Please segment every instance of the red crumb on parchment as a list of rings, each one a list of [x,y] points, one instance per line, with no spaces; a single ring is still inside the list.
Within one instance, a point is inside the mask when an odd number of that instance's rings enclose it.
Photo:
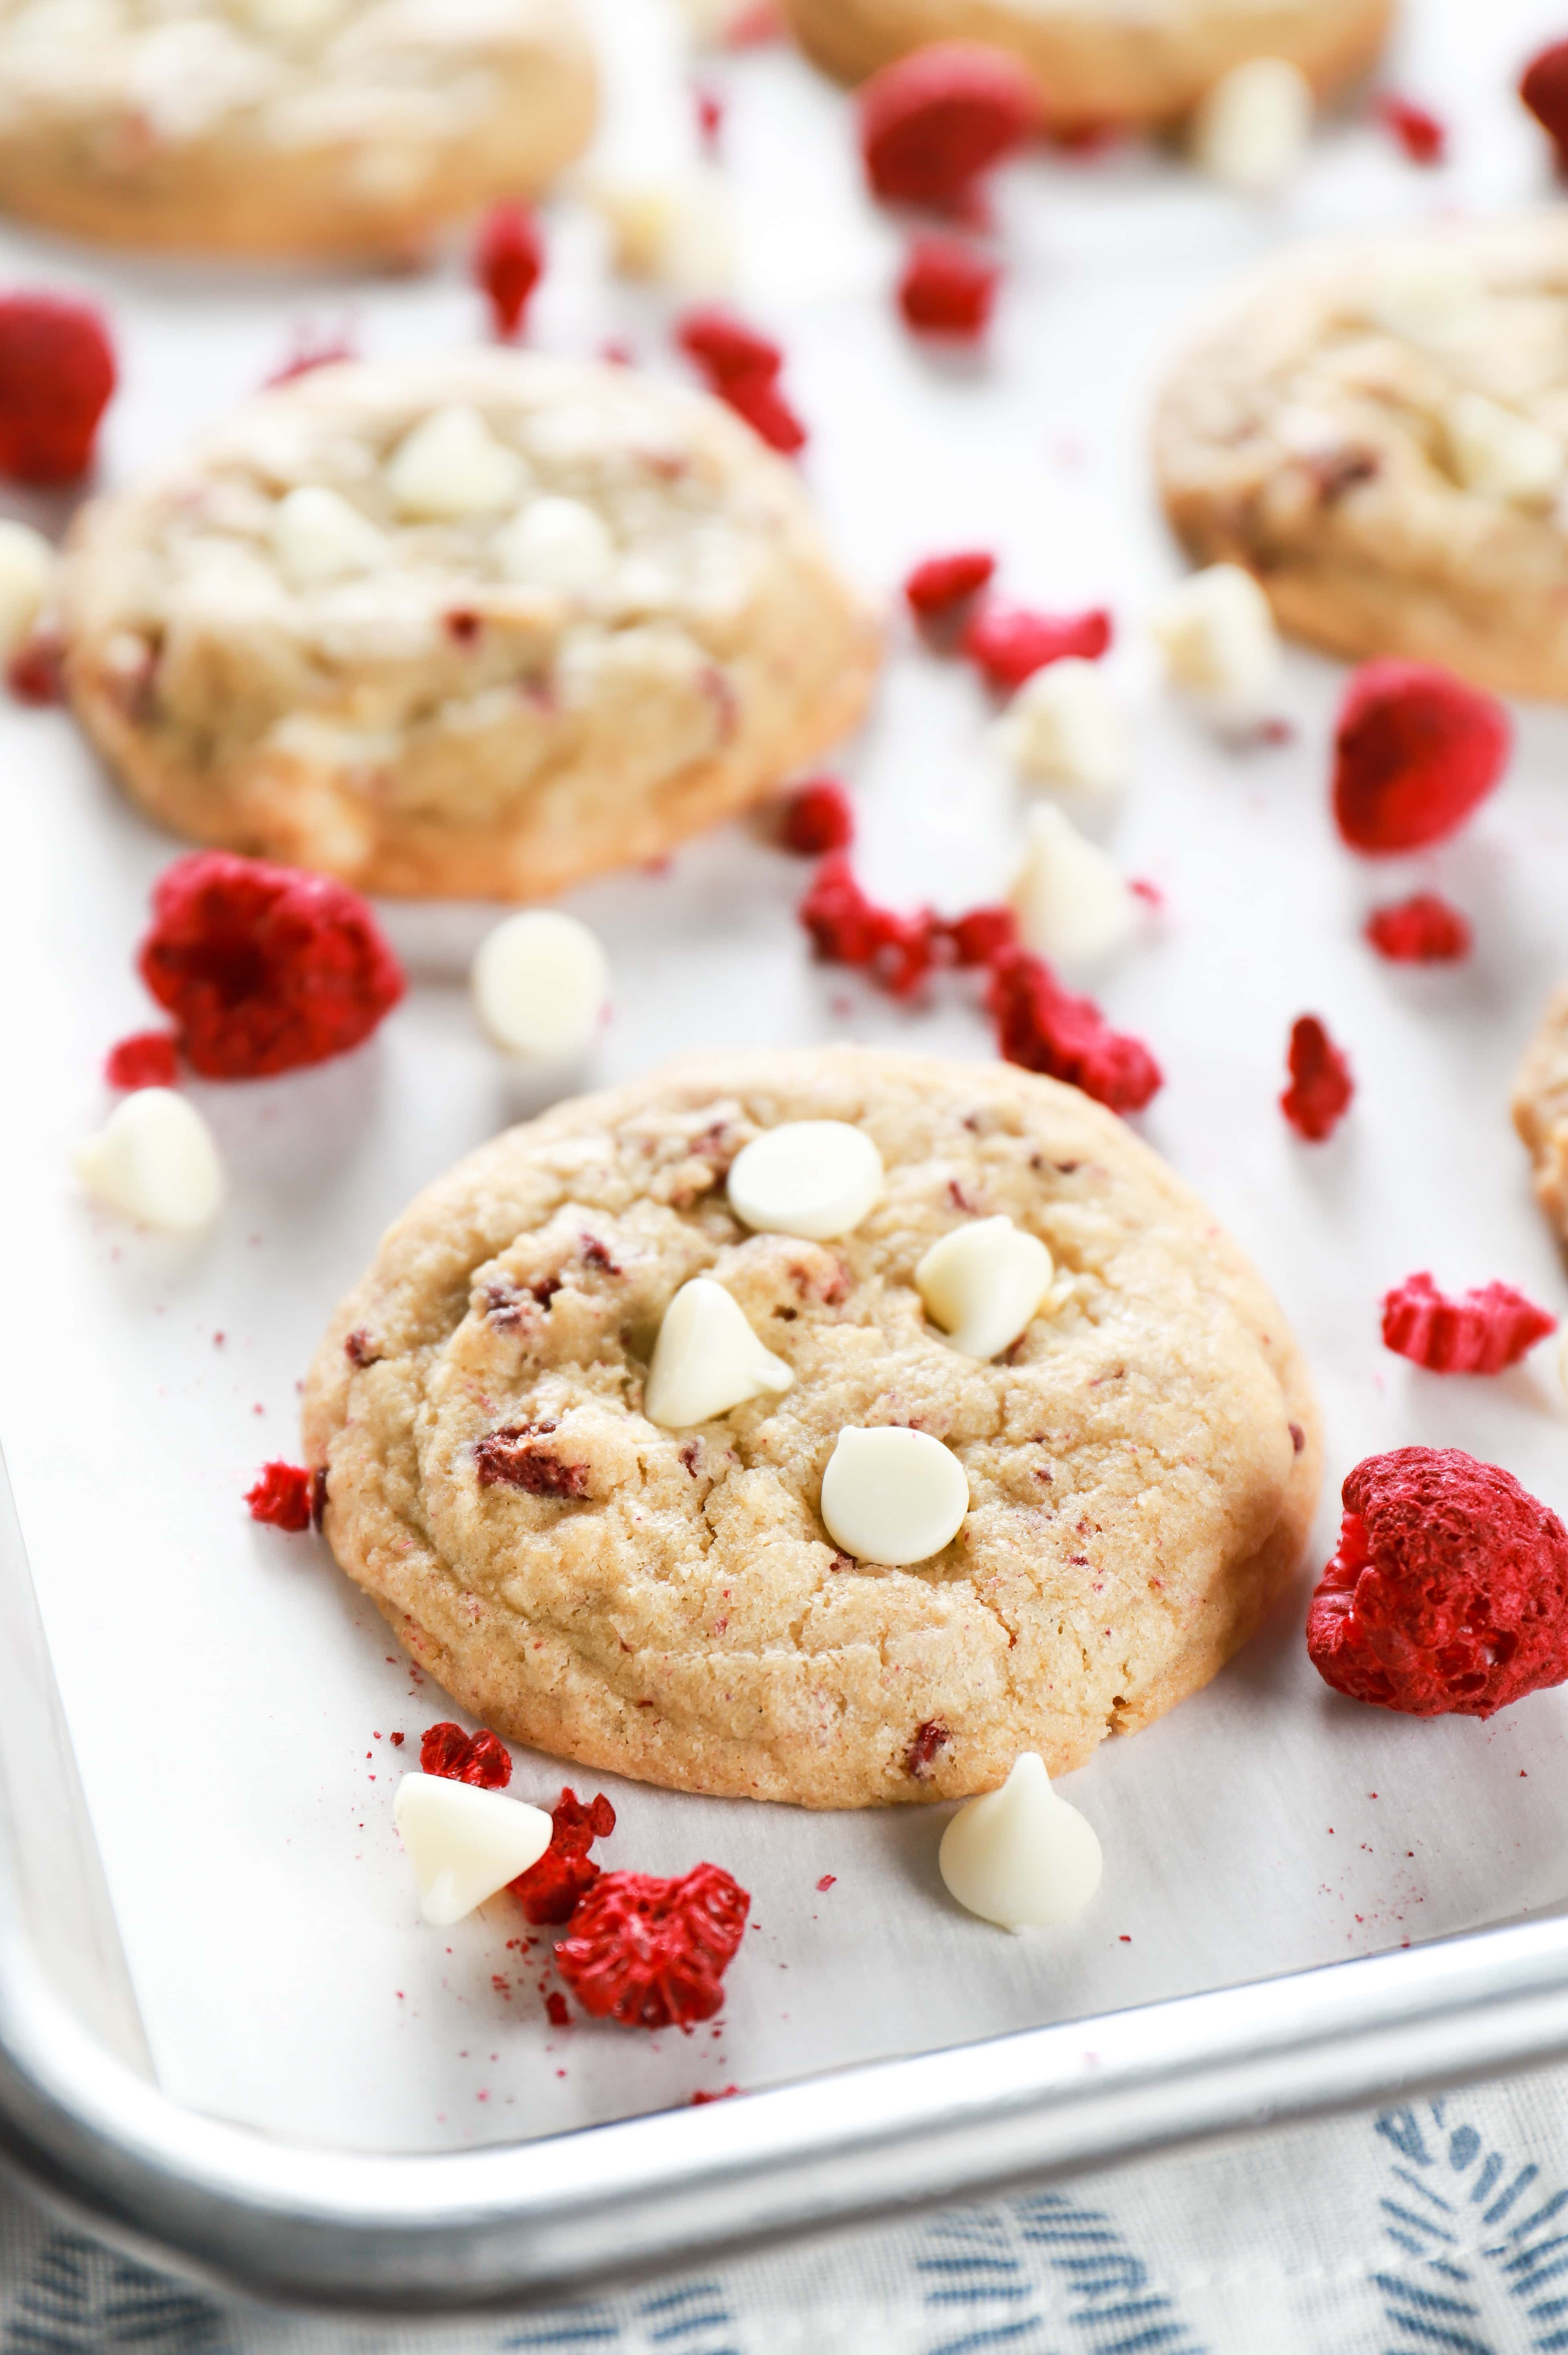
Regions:
[[[1307,1141],[1322,1142],[1331,1135],[1354,1097],[1354,1083],[1348,1062],[1317,1017],[1299,1017],[1294,1025],[1287,1051],[1289,1083],[1278,1101],[1287,1121]]]
[[[1520,1361],[1541,1339],[1557,1329],[1557,1319],[1511,1286],[1494,1281],[1454,1299],[1439,1292],[1430,1273],[1422,1271],[1389,1291],[1382,1303],[1381,1333],[1385,1347],[1427,1369],[1440,1373],[1496,1374]]]
[[[253,1520],[295,1534],[311,1528],[315,1476],[309,1468],[274,1460],[264,1465],[252,1487],[246,1493],[245,1501]]]
[[[862,84],[858,100],[859,138],[867,179],[874,194],[884,201],[945,212],[966,211],[980,178],[1029,138],[1039,123],[1040,106],[1032,78],[1021,63],[1002,48],[976,42],[943,41],[927,44],[876,71]]]
[[[1446,159],[1448,132],[1443,120],[1424,106],[1392,92],[1381,92],[1373,100],[1376,118],[1391,132],[1410,161],[1424,167],[1440,166]]]
[[[784,805],[778,835],[783,847],[797,855],[819,857],[829,852],[847,849],[853,841],[855,828],[852,806],[841,783],[824,777],[796,787]]]
[[[148,1087],[172,1088],[177,1080],[177,1055],[174,1035],[162,1031],[142,1031],[118,1041],[107,1053],[102,1075],[110,1086],[131,1092]]]
[[[1365,937],[1381,956],[1391,962],[1420,964],[1453,962],[1466,958],[1472,945],[1472,929],[1466,916],[1437,894],[1420,891],[1401,901],[1380,906],[1371,912],[1365,926]]]
[[[511,1756],[498,1736],[486,1729],[469,1735],[456,1723],[443,1721],[428,1728],[421,1739],[420,1766],[422,1773],[490,1790],[502,1790],[509,1785],[513,1769]]]
[[[966,342],[981,337],[989,323],[1001,272],[996,260],[967,242],[946,235],[925,235],[912,241],[897,287],[897,303],[907,325],[917,334]]]
[[[999,601],[987,601],[970,620],[960,642],[960,650],[978,666],[994,690],[1010,695],[1043,666],[1067,657],[1097,661],[1110,649],[1114,635],[1113,617],[1104,609],[1091,609],[1069,615],[1048,614]]]

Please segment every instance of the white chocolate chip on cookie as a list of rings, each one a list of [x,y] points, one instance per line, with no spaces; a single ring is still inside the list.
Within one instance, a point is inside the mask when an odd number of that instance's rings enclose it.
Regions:
[[[1008,893],[1025,945],[1048,959],[1074,963],[1091,963],[1113,954],[1127,942],[1136,922],[1133,894],[1106,853],[1082,833],[1058,807],[1047,804],[1030,812],[1027,853]]]
[[[542,1810],[488,1789],[441,1776],[411,1772],[401,1779],[394,1805],[394,1821],[418,1880],[423,1920],[438,1928],[450,1927],[537,1862],[549,1846],[552,1831],[551,1817]]]
[[[1249,59],[1227,71],[1207,92],[1194,117],[1191,144],[1194,159],[1206,173],[1242,193],[1263,195],[1275,192],[1299,167],[1310,138],[1316,108],[1311,86],[1298,66],[1286,59],[1263,57]]]
[[[901,1569],[927,1561],[949,1544],[962,1527],[971,1506],[968,1481],[962,1465],[949,1449],[925,1433],[901,1426],[842,1429],[823,1476],[820,1507],[823,1521],[835,1543],[861,1562]]]
[[[1243,714],[1256,710],[1277,686],[1281,666],[1280,643],[1268,601],[1255,579],[1241,566],[1222,562],[1204,569],[1179,585],[1151,617],[1151,628],[1163,654],[1169,682],[1222,710]]]
[[[675,1295],[665,1313],[649,1368],[643,1406],[649,1420],[674,1430],[705,1422],[764,1393],[781,1394],[793,1385],[793,1369],[762,1346],[732,1295],[712,1278],[699,1277],[688,1282]]]
[[[1132,764],[1125,719],[1100,663],[1068,656],[1040,670],[1019,690],[997,726],[997,741],[1004,754],[1024,778],[1094,796],[1110,794],[1126,783]]]
[[[286,578],[295,586],[311,586],[372,570],[386,556],[386,541],[380,531],[339,493],[326,485],[300,485],[289,492],[273,511],[270,526],[272,549]]]
[[[500,510],[515,503],[527,485],[528,470],[522,457],[496,439],[476,409],[466,403],[453,403],[428,415],[405,436],[387,463],[386,479],[397,506],[407,517],[447,520]]]
[[[1563,475],[1565,453],[1562,439],[1545,427],[1479,392],[1470,391],[1456,395],[1445,407],[1443,421],[1453,468],[1463,487],[1479,496],[1526,506],[1548,505],[1559,488]]]
[[[579,920],[557,910],[526,910],[503,920],[485,937],[474,959],[470,981],[475,1007],[486,1033],[506,1051],[539,1062],[562,1061],[581,1054],[591,1043],[610,997],[609,964],[596,935]]]
[[[939,1868],[949,1892],[972,1914],[1016,1931],[1063,1923],[1080,1913],[1098,1889],[1104,1870],[1100,1841],[1088,1821],[1052,1789],[1045,1764],[1036,1753],[1019,1756],[1003,1787],[966,1803],[947,1825],[939,1849]]]
[[[615,563],[614,541],[603,521],[581,501],[569,497],[546,495],[528,503],[497,532],[493,548],[504,571],[510,580],[578,593],[603,586],[609,578]]]
[[[729,1199],[737,1217],[754,1231],[787,1234],[816,1241],[827,1241],[849,1233],[861,1223],[880,1198],[885,1179],[882,1160],[874,1143],[860,1130],[839,1121],[788,1122],[758,1136],[737,1157],[729,1174]]]
[[[1009,1217],[999,1215],[958,1227],[927,1250],[915,1269],[915,1284],[930,1317],[945,1332],[956,1350],[983,1360],[994,1358],[1018,1339],[1044,1304],[1051,1287],[1054,1271],[1051,1254],[1042,1241],[1017,1227]]]
[[[199,1113],[182,1095],[165,1088],[146,1088],[131,1094],[113,1110],[101,1131],[75,1155],[75,1169],[89,1192],[105,1204],[146,1225],[170,1231],[192,1231],[206,1225],[218,1214],[225,1190],[222,1166],[211,1132]]]

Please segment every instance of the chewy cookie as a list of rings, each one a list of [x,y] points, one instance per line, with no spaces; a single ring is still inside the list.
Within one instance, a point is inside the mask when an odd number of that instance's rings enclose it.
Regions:
[[[1317,1424],[1307,1371],[1278,1308],[1242,1255],[1165,1166],[1117,1120],[1073,1089],[1016,1070],[843,1048],[712,1056],[558,1108],[477,1151],[413,1203],[334,1319],[309,1373],[303,1423],[308,1461],[325,1469],[327,1539],[415,1657],[481,1720],[540,1750],[672,1787],[831,1807],[951,1797],[996,1786],[1026,1748],[1060,1773],[1083,1763],[1108,1732],[1136,1730],[1204,1684],[1255,1628],[1296,1569],[1319,1486]],[[851,1228],[816,1241],[754,1226],[757,1188],[736,1156],[763,1134],[799,1121],[851,1124],[886,1165],[879,1199],[843,1198]],[[846,1432],[921,1455],[958,1479],[957,1531],[913,1567],[882,1568],[845,1550],[848,1521],[891,1508],[848,1477],[824,1497]],[[1012,1221],[1008,1252],[1055,1261],[1051,1288],[1019,1324],[934,1324],[931,1246],[984,1220]],[[753,1353],[750,1401],[685,1428],[653,1392],[709,1380],[720,1343],[647,1379],[672,1299],[693,1280]]]
[[[878,656],[873,621],[832,566],[794,474],[716,400],[616,368],[492,349],[448,357],[322,368],[258,399],[150,485],[91,505],[73,529],[60,588],[68,687],[85,728],[148,813],[195,839],[326,870],[375,892],[521,899],[545,895],[603,868],[651,858],[754,801],[859,718]]]
[[[0,207],[75,234],[130,246],[262,254],[368,254],[405,250],[432,226],[501,196],[541,190],[588,143],[597,106],[594,64],[575,0],[487,0],[484,7],[442,7],[433,0],[0,0]]]
[[[1278,58],[1296,64],[1317,89],[1325,92],[1352,79],[1374,59],[1389,27],[1392,0],[1161,0],[1152,8],[1146,0],[784,0],[785,12],[801,44],[816,61],[841,80],[858,80],[924,43],[964,38],[1014,51],[1036,76],[1045,123],[1065,128],[1156,125],[1179,119],[1232,67],[1256,57]]]
[[[1568,445],[1568,218],[1552,215],[1499,226],[1323,247],[1272,266],[1189,350],[1166,385],[1156,421],[1156,462],[1166,506],[1181,540],[1198,561],[1234,560],[1256,573],[1283,627],[1339,655],[1396,655],[1441,663],[1486,687],[1529,696],[1568,697],[1568,545],[1563,506]]]
[[[1511,1107],[1515,1128],[1532,1158],[1535,1190],[1542,1209],[1561,1238],[1568,1244],[1568,990],[1566,986],[1553,996],[1520,1066],[1515,1083]]]

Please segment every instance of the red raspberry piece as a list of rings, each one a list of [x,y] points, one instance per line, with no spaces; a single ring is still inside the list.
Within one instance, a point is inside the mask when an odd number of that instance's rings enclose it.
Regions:
[[[916,332],[972,341],[983,334],[991,317],[999,275],[998,265],[972,247],[950,237],[926,236],[912,242],[897,290],[899,305],[907,325]]]
[[[601,1793],[586,1805],[567,1786],[552,1812],[552,1838],[543,1857],[508,1885],[522,1904],[526,1916],[534,1925],[568,1922],[583,1895],[601,1876],[602,1869],[588,1853],[594,1839],[607,1838],[615,1828],[615,1812],[610,1800]]]
[[[863,84],[859,100],[860,142],[869,184],[882,200],[951,211],[962,208],[980,176],[1026,141],[1037,126],[1040,110],[1034,83],[1027,69],[1010,53],[978,43],[950,41],[929,44],[880,69]]]
[[[1526,67],[1519,87],[1520,99],[1551,137],[1556,152],[1555,160],[1560,170],[1568,160],[1568,40],[1553,43],[1538,53]]]
[[[1288,1122],[1306,1140],[1317,1142],[1327,1140],[1353,1100],[1354,1084],[1348,1062],[1317,1017],[1303,1016],[1293,1026],[1287,1057],[1290,1084],[1278,1100]]]
[[[938,1753],[952,1742],[950,1729],[939,1719],[922,1721],[906,1747],[903,1763],[905,1774],[912,1779],[923,1781],[932,1779]]]
[[[772,380],[781,373],[784,360],[781,346],[720,306],[702,306],[684,314],[676,324],[676,340],[716,389],[734,378],[758,377]]]
[[[961,651],[978,665],[996,691],[1013,693],[1040,669],[1066,656],[1098,661],[1113,643],[1114,626],[1110,613],[1102,608],[1070,615],[1050,615],[994,601],[984,604],[971,619],[960,642]]]
[[[1350,680],[1338,722],[1333,794],[1335,815],[1341,836],[1350,847],[1370,855],[1395,854],[1434,844],[1455,832],[1501,779],[1511,746],[1511,723],[1502,704],[1435,666],[1381,658],[1360,666]]]
[[[512,1760],[505,1745],[494,1732],[485,1730],[469,1736],[453,1721],[440,1721],[426,1730],[421,1742],[420,1766],[421,1773],[491,1790],[506,1789],[512,1777]]]
[[[809,437],[807,431],[774,379],[758,375],[733,376],[712,387],[717,396],[746,421],[767,445],[784,455],[793,455],[805,446]]]
[[[1445,160],[1447,133],[1445,124],[1429,111],[1393,93],[1381,93],[1374,101],[1377,117],[1397,140],[1410,161],[1424,166],[1436,166]]]
[[[726,111],[724,99],[712,89],[699,88],[694,91],[694,102],[699,139],[706,153],[711,156],[717,155],[720,146]]]
[[[736,2084],[732,2084],[713,2091],[697,2090],[690,2097],[690,2106],[699,2106],[738,2095],[741,2088]]]
[[[904,583],[904,594],[910,608],[922,621],[941,620],[988,585],[997,569],[997,559],[987,551],[971,550],[928,558],[913,568]]]
[[[816,856],[849,847],[854,837],[854,818],[851,805],[843,786],[832,779],[818,779],[796,790],[785,804],[779,837],[784,847],[801,856]]]
[[[720,2008],[723,1974],[740,1945],[751,1897],[725,1870],[701,1862],[680,1879],[667,1879],[620,1871],[603,1873],[579,1903],[567,1936],[553,1947],[557,1968],[586,2012],[652,2030],[709,2019]]]
[[[311,1527],[315,1476],[310,1469],[278,1460],[266,1464],[244,1497],[252,1519],[295,1534]]]
[[[1380,954],[1391,962],[1428,963],[1458,961],[1469,954],[1473,934],[1467,918],[1437,895],[1424,892],[1374,910],[1367,922],[1364,935]]]
[[[996,1020],[999,1050],[1006,1060],[1067,1082],[1119,1114],[1142,1109],[1164,1083],[1157,1062],[1138,1039],[1114,1031],[1092,1000],[1064,991],[1047,964],[1020,947],[1011,947],[994,956],[986,1003]]]
[[[837,851],[824,859],[796,911],[822,961],[869,969],[875,980],[894,997],[907,998],[918,989],[933,962],[936,921],[929,910],[909,918],[872,903],[856,880],[847,856]]]
[[[1568,1679],[1568,1534],[1559,1518],[1506,1471],[1458,1451],[1411,1446],[1366,1459],[1345,1480],[1341,1540],[1312,1601],[1307,1628],[1309,1657],[1328,1683],[1354,1699],[1421,1717],[1454,1713],[1488,1717],[1527,1694]]]
[[[154,922],[139,952],[139,969],[154,997],[176,1018],[180,1044],[197,1073],[210,1079],[266,1077],[325,1060],[359,1045],[404,994],[401,969],[361,896],[332,879],[219,851],[191,853],[167,868],[154,889]]]
[[[1412,1275],[1384,1296],[1381,1331],[1386,1348],[1437,1373],[1495,1374],[1519,1362],[1543,1337],[1556,1329],[1557,1320],[1512,1287],[1495,1281],[1453,1300],[1438,1292],[1428,1271]]]
[[[175,1039],[168,1033],[150,1030],[131,1035],[116,1043],[110,1050],[104,1064],[104,1077],[110,1086],[130,1092],[150,1087],[173,1088],[178,1076]]]
[[[264,379],[264,389],[273,388],[294,380],[319,368],[356,360],[359,355],[351,336],[346,331],[319,333],[308,325],[294,332],[288,357],[283,366]]]
[[[69,298],[32,291],[0,298],[0,473],[24,483],[48,485],[72,482],[85,474],[92,462],[97,427],[116,385],[116,362],[104,322],[96,308]]]
[[[472,265],[474,280],[490,303],[497,339],[514,341],[521,332],[527,308],[545,270],[546,253],[539,226],[528,208],[513,199],[494,203],[483,219],[475,246]]]
[[[951,951],[953,964],[962,968],[990,967],[1003,953],[1017,947],[1017,919],[1012,908],[1003,904],[978,907],[940,923],[941,937]]]
[[[549,1990],[545,1997],[545,2009],[549,2020],[556,2029],[565,2029],[571,2026],[571,2016],[565,1998],[559,1990]]]
[[[61,706],[67,699],[64,679],[64,643],[59,632],[47,625],[34,630],[9,659],[5,674],[7,687],[16,700],[32,707]]]

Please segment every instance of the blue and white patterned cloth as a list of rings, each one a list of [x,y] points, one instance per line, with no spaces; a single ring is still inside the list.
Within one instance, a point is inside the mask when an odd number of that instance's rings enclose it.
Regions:
[[[1568,2349],[1568,2076],[1554,2073],[1265,2139],[1168,2159],[1053,2190],[531,2316],[440,2330],[331,2325],[226,2305],[117,2257],[0,2190],[0,2355],[293,2355],[342,2349],[345,2355],[1547,2355]]]

